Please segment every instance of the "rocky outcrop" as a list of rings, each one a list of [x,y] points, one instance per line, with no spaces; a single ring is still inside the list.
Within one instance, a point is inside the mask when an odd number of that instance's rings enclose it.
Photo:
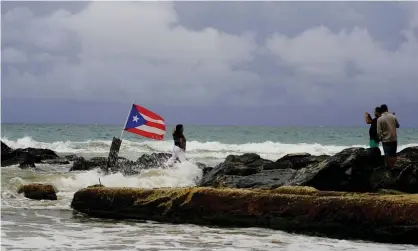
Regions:
[[[6,166],[22,164],[21,167],[34,167],[36,163],[40,163],[43,161],[48,160],[59,159],[59,156],[53,151],[49,149],[37,148],[24,148],[12,149],[2,142],[1,161],[1,166]]]
[[[34,184],[29,184],[21,186],[17,191],[19,194],[23,193],[26,198],[28,198],[36,200],[57,200],[56,191],[56,190],[52,185],[48,184],[32,183]]]
[[[410,193],[418,193],[418,147],[409,147],[398,153],[398,160],[394,169],[390,170],[384,166],[384,159],[379,149],[348,148],[332,156],[313,156],[306,153],[287,155],[275,161],[265,160],[254,154],[244,154],[240,156],[232,155],[228,156],[225,161],[215,167],[204,175],[200,183],[201,186],[241,188],[276,188],[282,186],[310,186],[321,190],[367,192],[383,189],[392,189]]]
[[[106,167],[107,163],[107,158],[105,157],[96,157],[86,160],[86,159],[82,157],[78,157],[74,159],[73,158],[74,162],[71,168],[70,167],[70,171],[85,171],[94,169],[100,167]]]
[[[150,154],[144,154],[139,157],[136,161],[132,161],[122,157],[119,157],[117,161],[115,166],[111,167],[107,170],[107,157],[95,157],[90,159],[86,159],[81,157],[74,158],[74,162],[69,171],[86,171],[98,168],[104,171],[110,171],[112,173],[116,172],[120,172],[126,175],[134,175],[139,174],[142,170],[154,168],[159,168],[166,167],[165,164],[170,157],[171,157],[171,153],[154,153]],[[201,163],[196,164],[202,169],[208,171],[207,167]]]
[[[7,145],[3,142],[1,140],[1,155],[9,153],[13,150]]]
[[[71,205],[74,210],[94,217],[148,220],[165,222],[216,225],[234,227],[266,227],[291,232],[347,239],[360,239],[381,242],[413,244],[418,244],[418,195],[405,195],[361,194],[340,192],[320,191],[311,187],[282,187],[270,190],[254,189],[177,188],[157,189],[118,188],[99,187],[82,189],[75,193]]]

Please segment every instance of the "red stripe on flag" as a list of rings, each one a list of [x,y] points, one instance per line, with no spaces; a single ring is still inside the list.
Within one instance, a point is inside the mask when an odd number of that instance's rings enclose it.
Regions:
[[[151,118],[156,120],[160,120],[164,121],[164,119],[162,117],[155,113],[145,108],[138,105],[134,104],[136,108],[139,112],[140,113]]]
[[[141,135],[141,136],[157,140],[162,140],[164,137],[164,135],[160,135],[148,132],[135,128],[130,128],[125,130],[134,134]]]
[[[166,131],[164,130],[166,130],[166,126],[163,124],[161,124],[149,121],[148,122],[147,120],[145,125],[152,127],[154,127],[158,129]]]

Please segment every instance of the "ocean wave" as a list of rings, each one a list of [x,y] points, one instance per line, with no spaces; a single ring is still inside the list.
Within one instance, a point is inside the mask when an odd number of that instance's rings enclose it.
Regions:
[[[11,172],[11,170],[5,171],[2,175],[9,177],[6,182],[2,182],[2,191],[1,195],[3,208],[18,208],[59,209],[68,209],[74,194],[78,190],[88,186],[100,183],[108,187],[130,187],[147,188],[170,187],[178,187],[195,186],[201,178],[203,174],[201,169],[193,163],[186,162],[184,163],[176,163],[173,168],[158,168],[143,170],[140,174],[131,176],[125,176],[121,173],[106,174],[96,169],[81,173],[75,172],[67,173],[52,172],[38,173],[34,175],[33,171],[16,169],[17,173]],[[33,183],[41,183],[52,184],[58,191],[57,195],[58,201],[48,201],[26,200],[22,195],[17,193],[18,188],[23,185]]]
[[[256,153],[265,158],[272,159],[276,159],[290,153],[299,153],[304,152],[316,155],[326,154],[331,155],[339,152],[348,147],[367,147],[367,145],[349,145],[345,146],[327,145],[316,143],[308,143],[290,144],[270,141],[255,143],[231,144],[227,144],[214,141],[210,142],[189,141],[187,144],[187,157],[200,159],[205,158],[219,159],[224,158],[230,154]],[[2,137],[2,141],[13,148],[25,148],[30,147],[51,149],[60,154],[90,154],[98,156],[107,156],[111,144],[110,140],[65,141],[45,142],[37,141],[29,137],[25,137],[15,140],[11,140]],[[171,152],[172,146],[172,141],[147,141],[137,142],[124,139],[122,143],[120,151],[120,156],[122,156],[134,159],[145,153],[160,152]],[[399,145],[398,150],[413,146],[418,146],[418,143],[414,144]]]

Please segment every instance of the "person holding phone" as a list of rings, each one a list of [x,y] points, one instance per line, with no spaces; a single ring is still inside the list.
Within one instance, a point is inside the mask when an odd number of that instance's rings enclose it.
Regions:
[[[376,107],[374,110],[374,116],[376,116],[372,119],[371,115],[367,112],[365,114],[365,122],[368,124],[370,124],[369,133],[369,144],[370,148],[380,147],[379,146],[379,142],[380,142],[377,129],[377,123],[378,119],[381,115],[381,109],[380,107]]]

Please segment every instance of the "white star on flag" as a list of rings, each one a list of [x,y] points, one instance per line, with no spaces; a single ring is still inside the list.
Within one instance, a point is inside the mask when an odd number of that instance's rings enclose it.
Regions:
[[[133,120],[134,122],[138,122],[138,118],[139,119],[137,116],[133,116]]]

